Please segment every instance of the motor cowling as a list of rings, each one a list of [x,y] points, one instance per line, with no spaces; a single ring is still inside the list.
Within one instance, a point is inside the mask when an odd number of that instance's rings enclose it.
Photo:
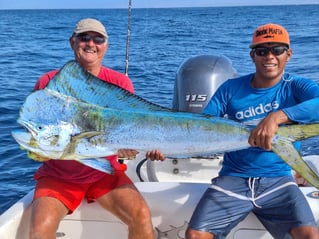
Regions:
[[[192,57],[184,61],[180,66],[177,71],[175,80],[173,102],[173,110],[198,113],[202,113],[202,112],[217,89],[222,83],[228,79],[237,77],[238,73],[234,68],[230,59],[222,55],[218,56],[214,55],[201,55]]]
[[[173,100],[173,109],[179,111],[198,113],[202,113],[210,99],[221,84],[228,79],[234,78],[238,76],[237,71],[233,68],[232,63],[226,56],[204,55],[200,55],[186,59],[179,67],[176,73]],[[146,165],[148,181],[154,181],[156,182],[169,179],[170,180],[185,181],[185,180],[193,182],[209,182],[212,175],[211,172],[220,166],[220,161],[218,155],[201,157],[200,166],[197,167],[198,163],[198,158],[178,159],[166,158],[165,162],[161,162],[146,160]],[[205,175],[204,171],[207,172],[207,178]]]

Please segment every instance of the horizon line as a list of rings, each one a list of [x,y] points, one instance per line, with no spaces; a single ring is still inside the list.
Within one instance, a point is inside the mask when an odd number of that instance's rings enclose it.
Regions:
[[[311,5],[319,5],[319,3],[299,3],[301,4],[293,3],[289,3],[285,4],[281,3],[275,4],[277,3],[267,4],[263,4],[239,4],[229,5],[201,6],[173,6],[153,7],[134,7],[131,9],[159,9],[180,8],[203,8],[224,7],[249,7],[268,6],[266,7],[273,6],[290,6]],[[97,7],[88,7],[84,8],[80,7],[64,8],[35,8],[16,8],[12,7],[14,8],[0,8],[0,10],[81,10],[88,9],[92,10],[101,9],[127,9],[127,7],[107,7],[103,8]]]

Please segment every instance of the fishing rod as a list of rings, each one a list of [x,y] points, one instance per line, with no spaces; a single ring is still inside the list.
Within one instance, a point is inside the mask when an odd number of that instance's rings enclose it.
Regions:
[[[129,56],[129,49],[130,41],[131,25],[131,14],[132,2],[133,1],[129,0],[128,11],[128,24],[127,33],[126,50],[125,71],[125,75],[128,76],[128,72]]]
[[[126,51],[125,68],[125,75],[128,76],[128,72],[129,56],[129,51],[130,39],[131,23],[131,10],[132,2],[133,1],[129,0],[128,11],[128,21],[127,36],[126,47]],[[119,159],[118,161],[120,164],[120,165],[124,163],[124,161],[123,159]]]

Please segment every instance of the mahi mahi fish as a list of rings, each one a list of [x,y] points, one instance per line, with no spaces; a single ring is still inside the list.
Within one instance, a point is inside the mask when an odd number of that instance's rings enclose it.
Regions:
[[[146,151],[153,148],[158,149],[169,157],[184,158],[238,150],[250,147],[248,139],[251,130],[242,124],[228,119],[187,112],[176,112],[149,102],[124,90],[95,78],[71,61],[67,66],[67,73],[63,72],[64,67],[59,73],[57,78],[51,80],[47,88],[32,93],[28,96],[20,110],[18,122],[28,130],[13,131],[12,135],[23,148],[44,158],[61,159],[71,159],[80,160],[106,156],[115,154],[119,148],[131,148],[141,151]],[[319,129],[319,124],[308,124],[306,125],[292,125],[279,127],[277,134],[272,143],[272,150],[312,185],[319,188],[319,177],[303,160],[298,152],[291,143],[318,135]],[[77,77],[69,79],[69,72],[80,72],[82,79]],[[108,95],[112,95],[113,99],[105,99]],[[60,89],[57,85],[68,86]],[[102,86],[94,88],[98,83]]]

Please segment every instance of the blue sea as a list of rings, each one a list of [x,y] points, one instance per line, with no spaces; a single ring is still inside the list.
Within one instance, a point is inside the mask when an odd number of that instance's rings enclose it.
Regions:
[[[181,64],[190,57],[204,54],[223,55],[231,59],[233,65],[241,75],[255,71],[249,56],[249,46],[252,33],[257,26],[266,23],[271,22],[284,25],[290,33],[294,54],[285,71],[308,77],[319,83],[319,5],[292,5],[286,6],[224,7],[206,8],[144,9],[132,9],[131,23],[128,73],[134,84],[137,94],[150,101],[164,106],[171,107],[173,96],[173,88],[176,72]],[[33,174],[40,164],[26,157],[26,152],[21,150],[11,136],[11,131],[18,127],[16,121],[20,108],[26,97],[32,90],[35,83],[42,74],[50,70],[59,68],[69,60],[73,59],[73,53],[69,46],[68,39],[77,21],[83,18],[92,17],[99,19],[106,25],[109,36],[109,48],[103,64],[124,73],[125,68],[128,13],[127,9],[84,9],[81,10],[0,10],[0,42],[1,46],[0,67],[0,207],[1,214],[34,187]],[[303,141],[302,154],[319,154],[319,138]]]

